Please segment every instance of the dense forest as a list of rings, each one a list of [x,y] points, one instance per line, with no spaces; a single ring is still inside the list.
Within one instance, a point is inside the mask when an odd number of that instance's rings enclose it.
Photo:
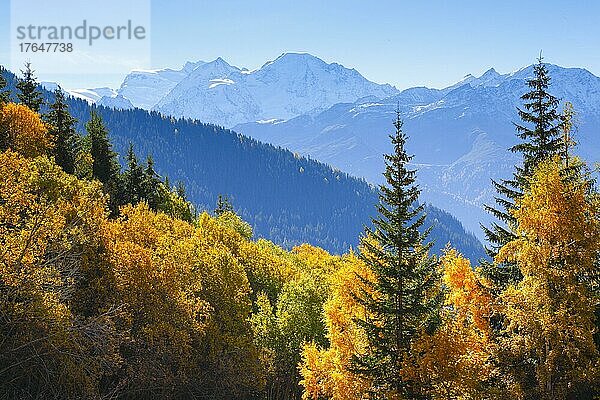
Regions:
[[[152,156],[158,173],[163,177],[169,177],[173,185],[180,181],[184,183],[187,197],[200,210],[213,210],[220,194],[227,196],[240,216],[252,226],[256,237],[268,239],[288,249],[302,243],[310,243],[340,255],[356,245],[364,225],[368,225],[375,212],[377,193],[375,188],[364,182],[316,161],[297,156],[288,151],[268,145],[219,127],[189,120],[173,119],[139,109],[123,111],[91,106],[84,101],[68,97],[64,100],[76,121],[76,131],[83,133],[93,110],[102,117],[116,152],[125,156],[131,143],[140,157]],[[455,218],[442,210],[428,205],[431,217],[428,225],[433,225],[432,237],[438,254],[449,241],[473,261],[484,256],[483,247],[475,237],[467,232]],[[14,92],[16,77],[6,71],[8,86]],[[40,90],[47,104],[53,103],[54,94]],[[121,156],[120,161],[125,167],[126,158]]]
[[[215,210],[199,213],[187,199],[185,190],[159,176],[151,158],[141,162],[130,146],[122,169],[111,143],[103,112],[92,112],[84,127],[86,136],[80,136],[66,98],[58,90],[47,106],[29,68],[13,90],[0,80],[0,266],[0,398],[13,399],[391,399],[497,399],[600,399],[600,197],[586,162],[572,156],[573,109],[558,110],[559,100],[551,95],[549,73],[540,59],[524,93],[515,126],[521,142],[510,150],[523,156],[510,179],[490,183],[498,192],[497,204],[487,206],[498,222],[486,229],[489,257],[476,266],[449,244],[439,258],[434,254],[424,206],[418,203],[419,195],[400,112],[393,122],[393,153],[385,155],[386,168],[372,224],[364,229],[357,248],[339,256],[305,243],[288,250],[265,239],[254,239],[253,227],[238,215],[227,197],[218,198]]]

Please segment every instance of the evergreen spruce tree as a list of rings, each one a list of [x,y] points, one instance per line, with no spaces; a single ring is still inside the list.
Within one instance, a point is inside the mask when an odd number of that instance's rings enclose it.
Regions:
[[[0,106],[3,104],[8,103],[10,100],[10,92],[7,90],[5,90],[7,83],[6,78],[5,80],[4,75],[5,70],[4,68],[0,66]]]
[[[563,147],[561,131],[561,116],[557,109],[560,101],[548,92],[550,81],[547,69],[541,56],[533,67],[534,76],[526,82],[530,90],[521,97],[524,102],[524,108],[516,108],[522,123],[515,123],[517,134],[522,141],[509,149],[513,152],[520,153],[523,157],[522,165],[517,167],[511,180],[491,181],[499,196],[495,198],[496,206],[485,206],[486,210],[499,220],[490,227],[481,227],[490,245],[487,249],[488,255],[493,259],[501,247],[516,238],[513,229],[516,221],[509,211],[515,208],[515,201],[521,197],[529,178],[538,164],[560,152]],[[497,265],[485,261],[484,266],[484,272],[493,283],[497,291],[502,291],[507,285],[520,281],[522,276],[517,265],[513,263],[505,263]]]
[[[160,188],[161,183],[160,176],[156,172],[154,168],[154,162],[152,157],[148,156],[146,161],[146,165],[144,170],[143,185],[144,198],[145,198],[150,208],[154,210],[157,210],[161,201],[160,196]]]
[[[6,87],[7,83],[3,75],[5,71],[3,67],[0,67],[0,107],[9,102],[10,100],[10,93],[3,89]],[[0,151],[5,151],[9,146],[10,140],[8,131],[6,127],[0,125]]]
[[[379,216],[373,219],[374,229],[366,228],[366,235],[363,239],[361,257],[375,275],[375,282],[364,279],[364,283],[371,289],[355,293],[358,302],[366,308],[367,318],[356,321],[364,331],[368,340],[368,353],[354,356],[353,363],[355,371],[370,377],[373,383],[372,392],[378,398],[416,398],[418,390],[414,385],[403,380],[401,376],[402,364],[414,340],[420,332],[434,327],[440,304],[440,297],[436,290],[438,281],[436,260],[427,253],[432,243],[424,244],[429,231],[422,234],[418,230],[423,225],[425,217],[422,205],[417,204],[420,191],[415,182],[415,171],[407,168],[412,156],[408,156],[405,149],[406,137],[402,130],[402,122],[398,111],[395,123],[396,132],[390,137],[394,146],[394,154],[385,155],[386,167],[384,175],[388,184],[380,186],[380,202],[377,208]]]
[[[518,135],[522,142],[514,146],[509,150],[523,154],[523,167],[517,167],[517,175],[529,178],[540,163],[550,158],[555,154],[559,154],[563,143],[561,132],[561,115],[558,111],[559,99],[548,93],[550,76],[541,56],[534,68],[534,78],[527,81],[531,90],[522,96],[524,102],[525,109],[518,108],[519,117],[524,124],[514,124]]]
[[[122,177],[123,189],[123,199],[122,197],[123,204],[136,204],[145,199],[145,176],[143,166],[139,164],[133,148],[133,144],[129,144],[128,152],[126,157],[127,161],[127,167]]]
[[[219,194],[218,197],[216,207],[214,211],[215,216],[219,216],[226,212],[234,212],[234,209],[232,204],[228,196]]]
[[[92,167],[92,177],[103,183],[105,192],[109,194],[110,197],[109,206],[114,216],[118,213],[118,206],[123,203],[120,198],[120,167],[118,162],[117,155],[112,149],[112,145],[109,139],[107,130],[101,118],[96,112],[92,112],[90,120],[85,125],[88,136],[90,151],[93,160]]]
[[[45,115],[45,119],[49,126],[49,132],[54,138],[55,147],[53,151],[56,163],[66,172],[70,174],[74,173],[78,153],[80,149],[80,139],[75,129],[76,119],[72,117],[68,110],[68,106],[65,101],[64,93],[59,88],[54,91],[55,101],[50,106],[50,111]]]
[[[182,181],[177,181],[176,184],[175,188],[175,192],[183,201],[187,201],[187,195],[185,185]]]
[[[23,77],[16,85],[18,90],[17,97],[21,103],[25,105],[35,112],[39,112],[43,101],[42,95],[38,88],[39,85],[35,76],[34,71],[31,67],[31,63],[27,62],[25,65],[25,71],[22,70]]]

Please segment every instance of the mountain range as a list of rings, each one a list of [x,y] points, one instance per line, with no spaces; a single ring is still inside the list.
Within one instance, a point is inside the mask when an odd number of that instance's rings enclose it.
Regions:
[[[187,63],[179,70],[166,69],[132,71],[124,80],[120,88],[110,95],[96,93],[95,89],[87,90],[88,99],[98,104],[113,107],[115,98],[120,98],[116,104],[117,108],[127,108],[126,99],[130,102],[129,106],[158,111],[167,115],[190,118],[227,127],[250,121],[269,121],[292,118],[305,113],[321,111],[341,102],[353,102],[360,98],[372,96],[379,98],[396,94],[398,90],[390,85],[380,85],[367,80],[355,70],[346,68],[336,63],[329,64],[316,57],[303,53],[286,53],[254,70],[242,69],[229,64],[221,58],[208,62]],[[80,90],[74,93],[81,95],[85,92]]]
[[[286,53],[253,71],[232,66],[220,58],[211,62],[187,63],[179,70],[134,71],[126,77],[120,88],[108,95],[94,90],[97,104],[118,108],[141,107],[172,116],[192,118],[229,127],[235,131],[318,160],[375,184],[382,183],[383,154],[391,151],[388,137],[397,108],[401,112],[409,139],[408,150],[416,156],[413,161],[423,193],[422,199],[456,215],[469,230],[481,237],[480,223],[489,224],[492,218],[483,209],[483,204],[493,204],[492,179],[509,178],[520,158],[506,150],[517,142],[513,122],[518,121],[517,108],[522,105],[520,98],[527,90],[526,79],[532,76],[532,67],[528,66],[511,73],[501,74],[492,68],[479,76],[468,75],[457,83],[442,89],[415,87],[400,91],[392,86],[370,82],[356,71],[334,63],[330,64],[306,53]],[[551,79],[550,92],[564,101],[573,102],[576,112],[578,153],[590,162],[600,161],[600,79],[585,69],[561,67],[547,63]]]

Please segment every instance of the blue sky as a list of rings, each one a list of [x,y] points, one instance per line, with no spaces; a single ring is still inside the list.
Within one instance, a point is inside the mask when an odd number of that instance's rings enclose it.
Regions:
[[[413,86],[443,87],[455,82],[468,73],[477,75],[492,67],[502,73],[509,72],[531,63],[542,48],[546,61],[564,66],[584,67],[600,76],[600,22],[600,2],[594,1],[418,1],[361,1],[305,0],[301,1],[273,0],[230,0],[208,1],[178,0],[162,1],[154,0],[151,5],[151,67],[178,67],[188,60],[211,60],[220,56],[235,66],[255,68],[287,51],[309,52],[329,62],[337,62],[356,69],[373,81],[391,83],[401,89]],[[116,87],[122,77],[82,75],[51,77],[61,79],[66,87],[110,85]],[[0,0],[0,63],[7,65],[9,30],[9,0]],[[38,71],[42,79],[47,78],[42,71]],[[33,7],[37,0],[27,0]]]

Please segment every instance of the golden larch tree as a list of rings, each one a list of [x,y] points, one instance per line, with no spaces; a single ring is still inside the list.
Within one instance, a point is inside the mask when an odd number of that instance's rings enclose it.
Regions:
[[[505,330],[506,340],[500,345],[511,355],[524,362],[535,374],[534,387],[526,390],[534,391],[537,398],[548,399],[587,398],[600,380],[598,373],[599,354],[593,339],[595,299],[590,290],[591,277],[598,273],[596,262],[600,249],[600,224],[598,203],[591,198],[588,182],[565,169],[564,162],[555,157],[539,166],[530,180],[530,185],[513,213],[517,223],[517,238],[503,247],[496,258],[497,262],[511,261],[518,263],[524,279],[519,283],[508,287],[501,297],[507,324]]]
[[[20,104],[9,103],[4,105],[0,109],[0,141],[1,149],[10,148],[15,151],[26,157],[33,157],[40,156],[47,153],[53,146],[52,136],[49,134],[47,126],[41,119],[39,114]]]

